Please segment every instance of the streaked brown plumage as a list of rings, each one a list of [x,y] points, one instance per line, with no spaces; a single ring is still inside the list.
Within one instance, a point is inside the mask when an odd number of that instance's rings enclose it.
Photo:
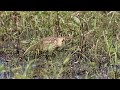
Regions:
[[[65,39],[65,37],[58,37],[50,36],[52,37],[47,37],[43,38],[38,42],[31,46],[26,50],[24,54],[28,53],[30,51],[37,51],[38,50],[44,52],[42,51],[46,51],[49,50],[47,51],[54,50],[56,48],[61,47],[63,43],[63,42]]]

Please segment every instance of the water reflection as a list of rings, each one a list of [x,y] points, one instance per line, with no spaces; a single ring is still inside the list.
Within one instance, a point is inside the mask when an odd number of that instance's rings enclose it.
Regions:
[[[8,62],[6,62],[5,58],[1,57],[0,58],[0,63],[1,69],[4,69],[0,71],[0,79],[11,79],[12,78],[12,74],[10,70],[10,66],[9,66]],[[3,66],[3,67],[2,68],[2,66]],[[4,70],[4,71],[3,72],[3,70]]]

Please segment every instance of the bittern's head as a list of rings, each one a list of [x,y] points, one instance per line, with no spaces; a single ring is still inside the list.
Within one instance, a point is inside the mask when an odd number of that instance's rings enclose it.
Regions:
[[[58,37],[57,40],[57,44],[59,47],[62,46],[63,42],[65,39],[65,37]]]

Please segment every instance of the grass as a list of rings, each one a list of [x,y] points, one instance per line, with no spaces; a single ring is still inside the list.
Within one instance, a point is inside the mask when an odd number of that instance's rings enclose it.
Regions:
[[[10,77],[6,76],[3,78],[22,79],[32,79],[36,78],[45,79],[119,79],[120,77],[120,39],[119,41],[120,35],[120,13],[116,11],[60,11],[5,11],[1,11],[0,14],[0,52],[5,52],[0,54],[0,62],[5,62],[0,64],[0,72],[3,73],[10,72]],[[41,54],[37,54],[38,51],[33,50],[30,54],[23,55],[26,50],[31,46],[42,38],[54,35],[67,36],[71,36],[72,39],[65,41],[61,47],[51,53],[49,52],[45,52]]]

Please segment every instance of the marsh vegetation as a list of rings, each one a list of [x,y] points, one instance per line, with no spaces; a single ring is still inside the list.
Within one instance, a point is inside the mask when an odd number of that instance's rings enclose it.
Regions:
[[[10,79],[119,79],[120,77],[120,13],[116,11],[1,11],[0,14],[0,78]]]

